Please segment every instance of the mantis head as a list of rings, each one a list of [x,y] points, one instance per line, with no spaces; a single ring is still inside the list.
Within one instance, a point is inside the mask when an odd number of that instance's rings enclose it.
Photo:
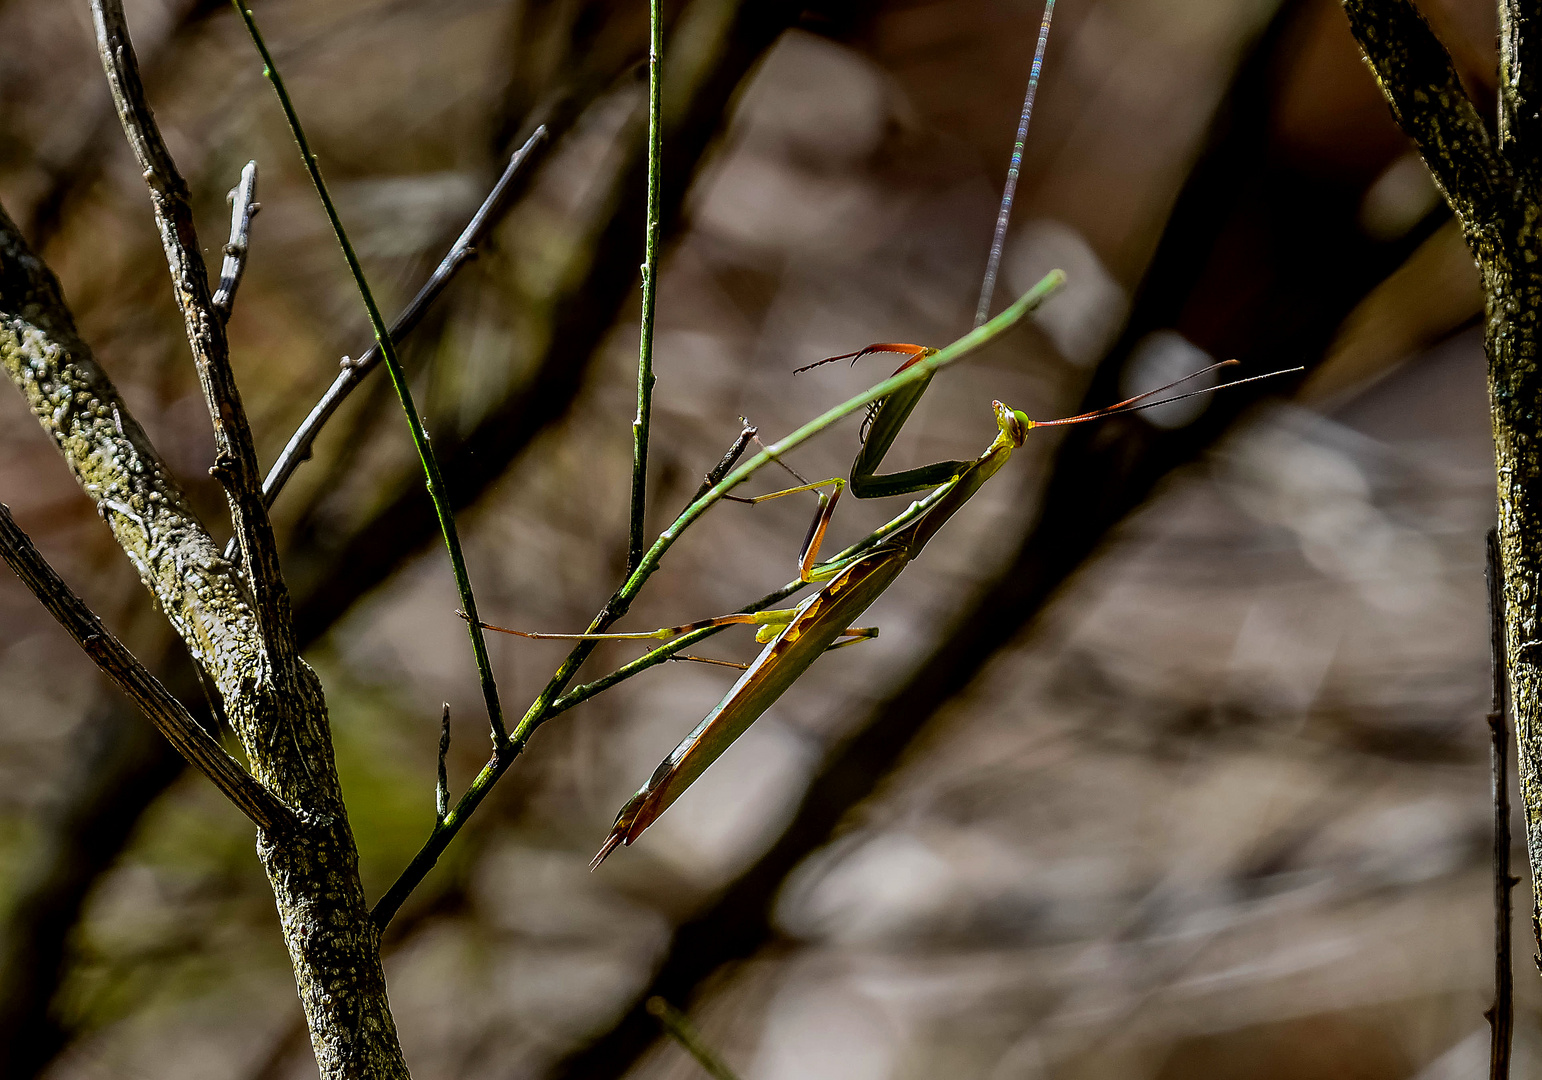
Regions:
[[[1035,426],[1035,422],[1028,418],[1023,412],[1013,409],[999,401],[993,401],[993,408],[1001,435],[1015,448],[1021,448],[1026,438],[1027,431]]]

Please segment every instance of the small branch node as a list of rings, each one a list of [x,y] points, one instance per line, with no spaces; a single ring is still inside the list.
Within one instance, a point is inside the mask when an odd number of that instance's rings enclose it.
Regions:
[[[243,169],[239,182],[226,197],[232,208],[229,239],[224,247],[219,286],[212,297],[211,306],[222,321],[227,323],[234,305],[236,292],[244,275],[248,255],[251,220],[262,207],[255,201],[257,178],[257,163],[250,160]]]

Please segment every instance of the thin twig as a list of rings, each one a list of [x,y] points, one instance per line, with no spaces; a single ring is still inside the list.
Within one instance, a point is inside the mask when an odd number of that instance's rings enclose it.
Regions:
[[[228,322],[234,305],[235,297],[246,268],[249,246],[251,220],[262,207],[256,201],[257,161],[249,161],[242,171],[240,181],[230,193],[232,211],[230,235],[224,250],[219,284],[212,299],[212,305],[223,321]]]
[[[429,306],[441,294],[464,265],[476,258],[486,238],[512,204],[516,178],[527,175],[548,138],[548,129],[543,125],[514,153],[496,184],[424,285],[390,327],[390,339],[397,345],[420,323]],[[361,356],[343,363],[341,372],[286,444],[264,480],[263,495],[269,506],[302,463],[310,458],[317,435],[351,393],[379,363],[383,355],[378,340]]]
[[[651,417],[651,401],[655,378],[653,371],[653,352],[660,228],[661,176],[662,22],[662,0],[649,0],[650,16],[648,172],[644,262],[641,268],[641,317],[637,383],[637,411],[633,426],[634,446],[627,562],[627,573],[634,571],[643,557],[647,491],[647,465]]]
[[[702,483],[690,500],[693,503],[702,497],[716,485],[740,459],[751,441],[757,439],[759,429],[750,423],[745,417],[740,417],[743,428],[735,441],[716,464],[705,475]]]
[[[1064,283],[1064,273],[1055,269],[996,318],[925,359],[910,366],[812,420],[724,476],[707,493],[694,501],[662,534],[584,633],[600,633],[624,613],[668,550],[686,529],[732,489],[762,468],[870,402],[893,393],[969,355],[1012,329]],[[377,926],[383,929],[527,743],[535,731],[553,715],[558,698],[597,644],[593,641],[580,641],[564,660],[512,732],[507,746],[496,751],[443,822],[438,823],[414,858],[372,910]],[[673,650],[700,639],[686,634],[663,648]]]
[[[360,293],[385,364],[407,420],[411,437],[425,474],[426,487],[436,513],[452,567],[462,607],[470,616],[467,624],[487,712],[495,751],[505,747],[508,741],[495,680],[457,530],[448,492],[388,329],[384,321],[357,256],[343,226],[287,90],[249,7],[241,0],[232,1],[264,63],[264,74],[273,86],[293,136]]]
[[[646,1007],[648,1012],[659,1020],[662,1027],[715,1080],[738,1080],[737,1075],[705,1042],[698,1031],[685,1014],[671,1005],[663,997],[655,996],[647,1000]]]
[[[436,792],[436,821],[442,822],[448,812],[448,785],[446,759],[451,742],[450,709],[449,703],[445,702],[442,709],[441,732],[439,744]]]
[[[103,626],[100,620],[51,567],[14,520],[7,506],[0,502],[0,556],[97,665],[135,703],[185,760],[207,776],[225,796],[271,838],[284,835],[296,828],[298,816],[275,795],[246,772],[201,726],[173,695]]]
[[[223,319],[214,306],[185,183],[177,170],[147,102],[120,0],[91,0],[100,56],[120,120],[148,187],[164,249],[214,431],[216,452],[211,472],[223,485],[253,597],[258,626],[273,672],[282,684],[290,682],[299,657],[293,639],[289,596],[279,564],[277,546],[262,498],[257,461],[251,433],[230,365]]]
[[[1511,890],[1519,880],[1510,873],[1511,834],[1508,777],[1507,670],[1505,652],[1505,624],[1502,567],[1497,532],[1491,528],[1486,539],[1486,569],[1490,622],[1491,676],[1491,709],[1487,717],[1491,738],[1491,784],[1493,799],[1493,891],[1495,926],[1495,1000],[1485,1014],[1491,1026],[1490,1080],[1509,1080],[1513,1025],[1512,915]]]
[[[973,325],[978,327],[987,321],[999,270],[1016,189],[1021,170],[1024,148],[1041,74],[1054,7],[1055,0],[1046,0],[1028,83],[1010,163]]]

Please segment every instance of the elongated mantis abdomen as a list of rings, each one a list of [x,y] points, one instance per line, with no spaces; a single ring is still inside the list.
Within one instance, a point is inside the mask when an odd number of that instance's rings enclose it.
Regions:
[[[818,592],[802,603],[786,626],[769,643],[718,704],[674,750],[620,812],[609,839],[591,864],[596,866],[619,844],[630,844],[808,669],[847,629],[898,577],[911,556],[908,543],[887,544],[847,567]]]

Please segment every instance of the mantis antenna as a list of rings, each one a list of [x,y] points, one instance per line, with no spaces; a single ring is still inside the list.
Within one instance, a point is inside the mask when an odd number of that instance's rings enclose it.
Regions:
[[[1147,400],[1193,379],[1225,367],[1236,366],[1241,361],[1230,359],[1199,369],[1169,383],[1120,402],[1081,414],[1045,421],[1028,420],[1030,427],[1055,426],[1068,426],[1131,412],[1139,411],[1275,377],[1305,371],[1302,365],[1235,380],[1153,401]]]
[[[1025,143],[1045,55],[1055,0],[1046,0],[1028,83],[1008,172],[973,325],[976,329],[987,321],[1003,251],[1012,203],[1021,169]]]

